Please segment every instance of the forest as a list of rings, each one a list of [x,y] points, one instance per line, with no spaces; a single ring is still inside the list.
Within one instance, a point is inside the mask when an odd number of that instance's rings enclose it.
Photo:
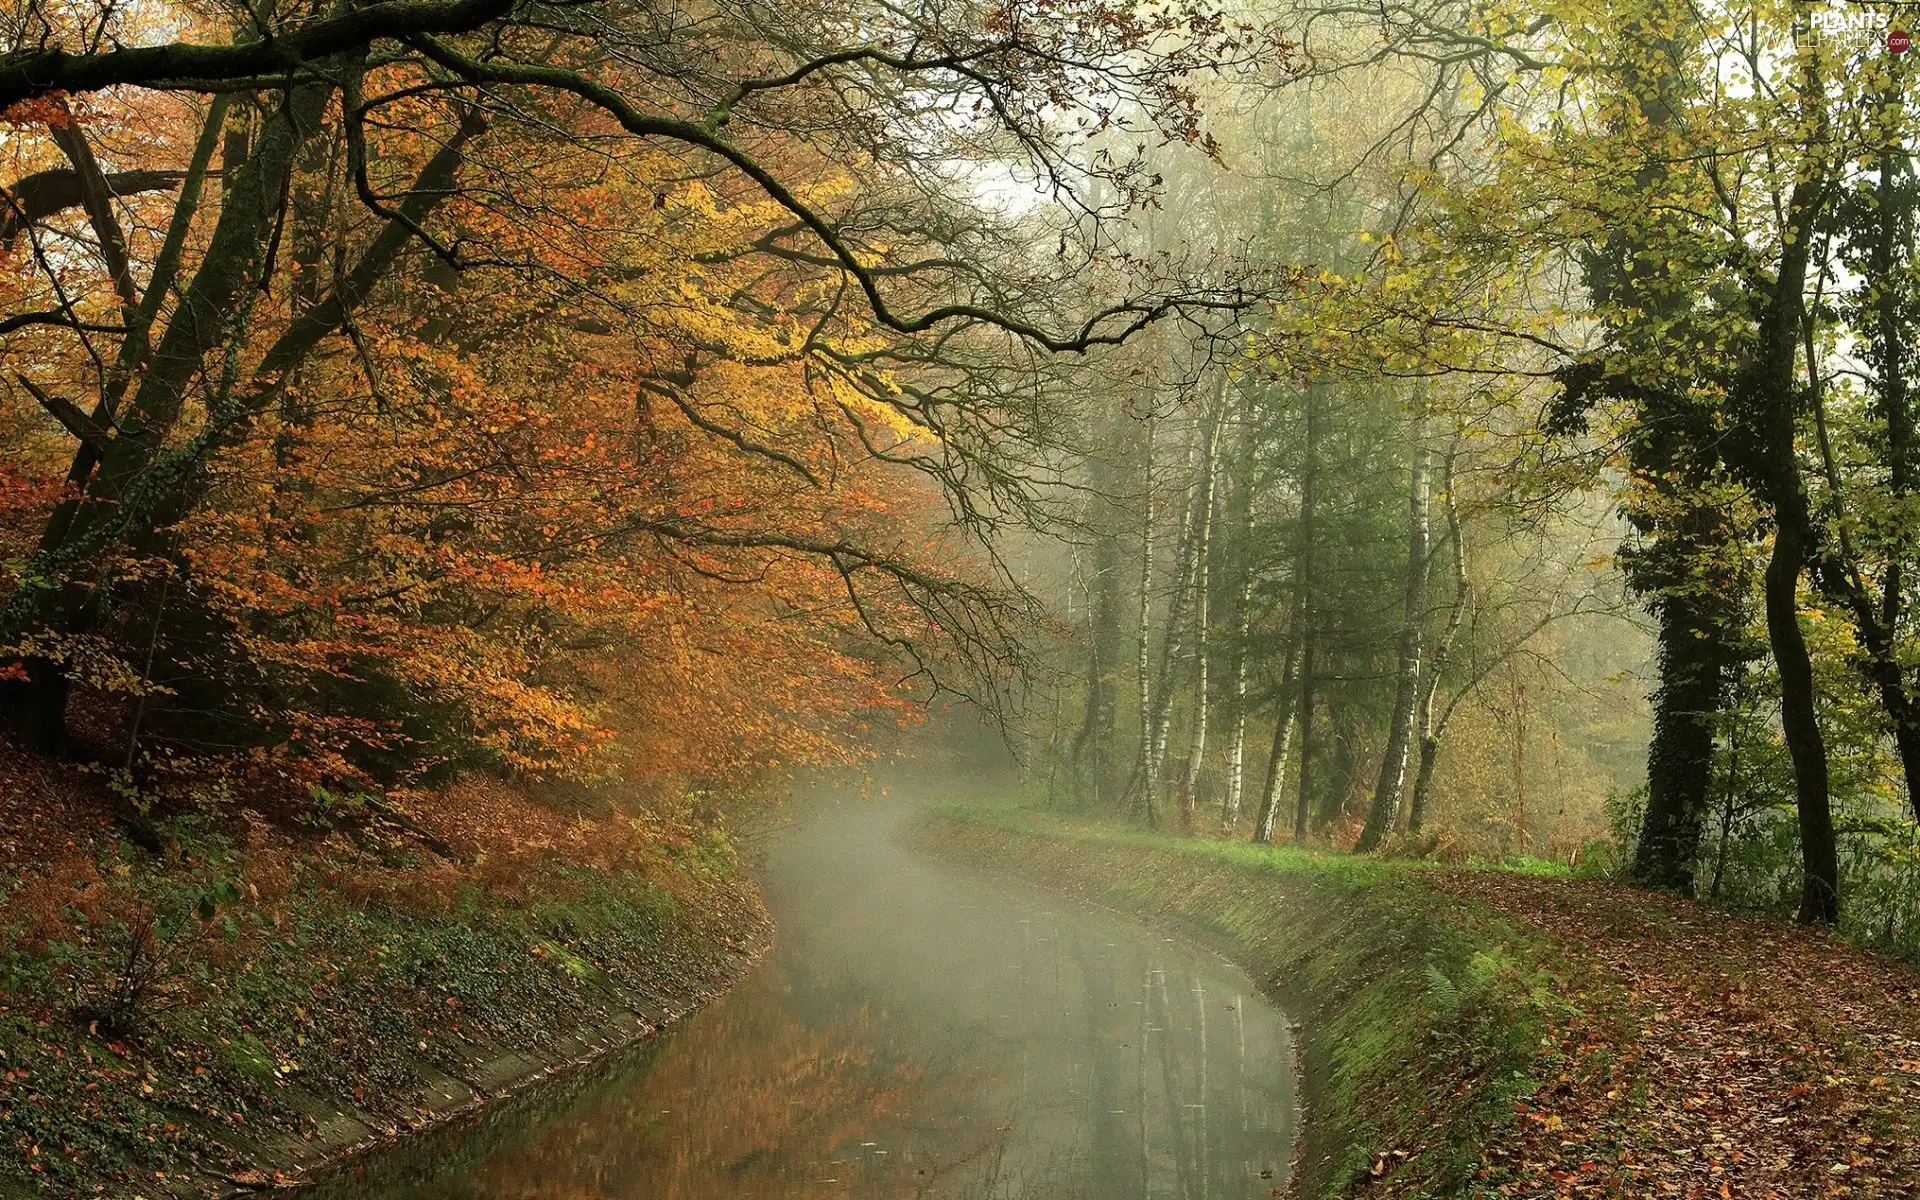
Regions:
[[[1048,599],[1047,680],[1027,729],[1051,801],[1182,829],[1449,860],[1538,858],[1821,925],[1911,955],[1915,767],[1910,545],[1913,415],[1906,380],[1913,183],[1906,149],[1904,36],[1873,15],[1652,5],[1538,13],[1418,8],[1293,14],[1288,67],[1251,100],[1243,83],[1213,109],[1212,144],[1161,152],[1164,200],[1134,226],[1140,255],[1165,256],[1198,238],[1254,262],[1287,264],[1286,293],[1200,342],[1158,327],[1107,357],[1123,404],[1081,423],[1082,462],[1067,474],[1073,555],[1040,552],[1028,576]]]
[[[0,1071],[43,1051],[30,1104],[0,1089],[6,1180],[83,1193],[91,1154],[178,1171],[179,1113],[265,1112],[331,1018],[378,1042],[444,1012],[422,974],[533,939],[538,963],[469,1018],[505,1042],[539,1003],[680,937],[734,950],[764,937],[764,914],[734,874],[738,837],[810,774],[1015,763],[1023,800],[1056,816],[1212,840],[1568,875],[1598,896],[1621,881],[1920,960],[1920,383],[1920,175],[1901,10],[1777,0],[691,0],[5,0],[0,35]],[[218,1036],[152,1112],[82,1097],[186,1011]],[[369,1058],[310,1085],[380,1112],[349,1074],[404,1070]],[[398,991],[351,969],[373,944],[408,958]],[[726,974],[719,949],[673,985],[696,997]]]

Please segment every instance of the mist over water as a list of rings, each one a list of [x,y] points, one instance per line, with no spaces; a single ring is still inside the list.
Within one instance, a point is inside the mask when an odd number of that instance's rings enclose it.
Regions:
[[[900,848],[891,835],[909,811],[850,804],[816,808],[777,839],[763,877],[779,930],[776,948],[740,986],[655,1045],[491,1111],[475,1122],[400,1146],[303,1195],[322,1198],[600,1196],[637,1200],[826,1196],[1028,1200],[1267,1197],[1286,1180],[1294,1113],[1288,1024],[1235,970],[1215,957],[1117,917],[947,869]]]

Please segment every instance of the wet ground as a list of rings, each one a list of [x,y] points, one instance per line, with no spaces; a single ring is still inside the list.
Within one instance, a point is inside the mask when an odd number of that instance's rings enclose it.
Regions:
[[[942,868],[898,847],[889,832],[901,815],[851,806],[823,809],[785,832],[770,853],[764,880],[779,932],[774,951],[738,988],[654,1044],[489,1110],[477,1119],[392,1149],[301,1195],[306,1199],[576,1197],[660,1200],[941,1197],[956,1200],[1238,1200],[1272,1195],[1285,1181],[1295,1116],[1287,1022],[1222,960],[1130,921]]]

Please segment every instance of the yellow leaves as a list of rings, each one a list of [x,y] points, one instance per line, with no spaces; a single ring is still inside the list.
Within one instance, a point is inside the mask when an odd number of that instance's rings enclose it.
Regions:
[[[74,681],[100,691],[131,696],[171,694],[172,689],[149,680],[137,665],[126,660],[111,641],[101,636],[39,632],[24,635],[0,647],[0,652],[9,658],[38,658],[62,664]]]

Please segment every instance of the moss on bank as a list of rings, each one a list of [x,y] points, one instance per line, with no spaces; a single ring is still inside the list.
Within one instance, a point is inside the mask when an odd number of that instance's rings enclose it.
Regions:
[[[718,843],[645,844],[611,868],[542,863],[487,880],[412,860],[381,871],[276,837],[243,844],[232,833],[184,818],[165,827],[164,854],[96,843],[0,890],[0,1195],[208,1195],[271,1182],[277,1172],[435,1121],[563,1065],[653,1031],[732,982],[764,942],[768,924],[757,893]]]
[[[1294,1180],[1300,1196],[1460,1196],[1496,1193],[1509,1175],[1496,1146],[1531,1097],[1555,1081],[1576,1025],[1591,1030],[1607,1018],[1608,997],[1568,981],[1569,966],[1544,939],[1483,907],[1433,889],[1422,872],[1349,857],[1215,840],[1160,836],[1117,826],[1070,824],[1015,810],[955,807],[930,813],[913,832],[925,850],[1179,926],[1248,970],[1300,1023],[1305,1120]]]

